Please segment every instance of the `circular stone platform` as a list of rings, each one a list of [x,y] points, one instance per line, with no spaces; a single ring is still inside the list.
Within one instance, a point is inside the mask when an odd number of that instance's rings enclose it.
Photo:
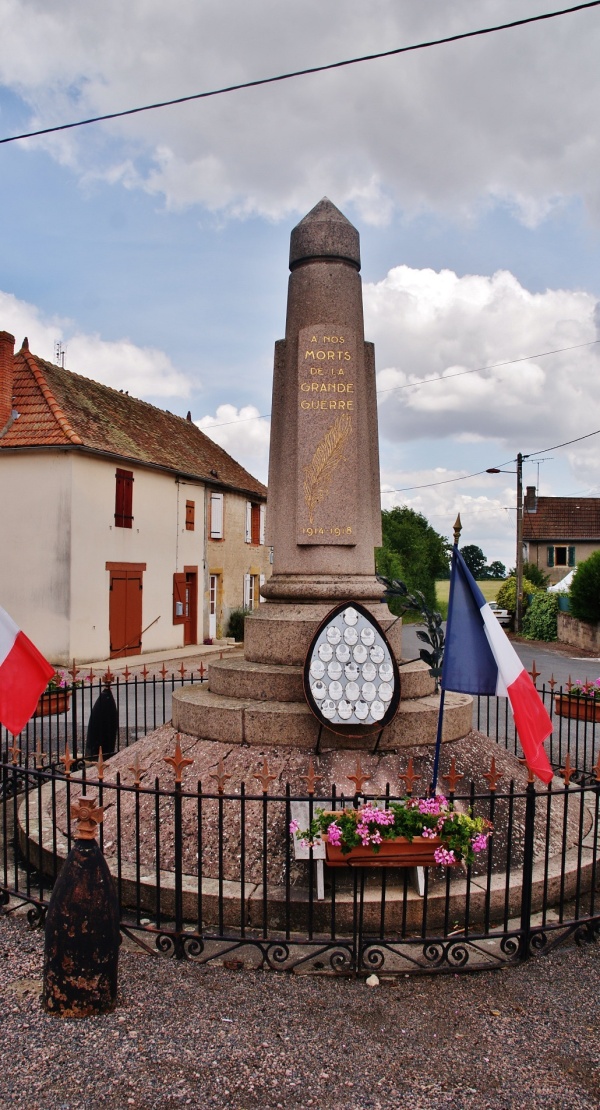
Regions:
[[[224,925],[254,927],[260,920],[264,903],[263,879],[267,880],[266,902],[270,930],[278,930],[285,925],[287,826],[285,791],[289,782],[291,796],[306,797],[307,752],[274,747],[260,749],[209,742],[184,735],[180,737],[183,755],[194,762],[183,773],[182,823],[184,916],[194,921],[198,906],[198,781],[210,798],[202,798],[202,913],[208,926],[219,921],[219,890]],[[161,905],[163,917],[174,912],[174,842],[173,775],[163,760],[174,753],[175,731],[165,725],[106,762],[104,788],[104,852],[110,868],[116,874],[117,806],[110,784],[118,773],[130,789],[121,792],[119,817],[122,843],[121,884],[124,905],[139,906],[150,916],[156,908],[156,818],[159,824]],[[486,773],[493,755],[500,778],[495,802],[493,864],[490,893],[491,920],[500,919],[504,910],[507,859],[510,855],[511,912],[519,905],[524,827],[524,798],[517,798],[513,808],[510,853],[507,848],[508,802],[503,794],[513,779],[516,793],[524,792],[528,776],[516,758],[479,732],[444,745],[441,772],[446,775],[454,755],[457,770],[476,767],[473,777],[476,794],[487,794]],[[549,823],[547,905],[561,892],[566,899],[574,892],[578,867],[579,805],[571,806],[565,832],[565,867],[562,873],[563,807],[558,803]],[[30,836],[28,845],[20,820],[21,846],[32,862],[51,874],[54,836],[59,857],[67,855],[67,814],[65,785],[59,784],[56,791],[56,831],[52,824],[51,783],[43,799],[41,830],[33,813],[29,813]],[[354,786],[347,777],[356,770],[356,752],[338,748],[313,759],[318,781],[314,805],[332,790],[351,798]],[[406,770],[406,755],[360,753],[362,770],[371,777],[363,789],[371,795],[384,796],[387,782],[393,795],[405,793],[399,775]],[[301,931],[308,927],[309,900],[307,863],[292,859],[290,871],[291,928]],[[543,905],[547,807],[539,802],[536,817],[533,910]],[[442,928],[446,909],[446,871],[431,868],[428,895],[428,929]],[[353,928],[353,873],[336,872],[336,918],[338,931]],[[470,921],[482,920],[487,898],[487,852],[473,868],[469,892]],[[390,870],[386,887],[386,927],[394,929],[405,898],[403,871]],[[381,895],[381,876],[368,874],[365,891],[365,929],[377,926]],[[467,887],[464,872],[459,867],[450,871],[451,920],[462,921]],[[426,746],[411,750],[416,773],[422,777],[414,786],[415,794],[424,792],[431,776],[432,750]],[[311,902],[313,928],[327,930],[330,918],[329,869],[325,868],[325,900]],[[253,776],[261,773],[266,758],[270,776],[267,809],[267,871],[262,864],[263,816],[262,784]],[[423,901],[410,887],[407,893],[406,928],[420,928]],[[245,834],[242,852],[239,796],[242,781],[254,799],[245,801]],[[592,866],[592,852],[584,848],[579,882],[583,890]],[[222,804],[216,797],[218,762],[227,776]],[[139,792],[132,788],[136,761],[145,770]],[[584,811],[582,827],[584,842],[593,825],[593,814]],[[476,804],[477,812],[489,816],[489,796]],[[139,808],[139,873],[136,863],[136,812]],[[157,776],[164,791],[157,810],[154,782]],[[223,831],[221,874],[218,832],[220,818]],[[71,797],[80,793],[75,780],[71,785]],[[87,792],[96,793],[90,781]],[[245,860],[242,884],[241,859]]]

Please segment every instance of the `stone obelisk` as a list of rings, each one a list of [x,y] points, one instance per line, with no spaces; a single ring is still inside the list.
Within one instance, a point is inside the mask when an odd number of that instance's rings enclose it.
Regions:
[[[375,576],[374,548],[382,543],[374,350],[364,337],[359,234],[330,200],[323,198],[291,232],[289,288],[285,339],[276,343],[274,373],[266,540],[273,548],[273,575],[261,590],[265,599],[245,620],[243,658],[227,656],[210,664],[207,685],[189,686],[173,694],[173,724],[182,731],[209,740],[235,744],[283,746],[291,750],[314,749],[318,736],[322,751],[337,749],[350,742],[320,725],[305,701],[303,681],[304,660],[320,625],[334,607],[345,601],[361,603],[382,627],[398,663],[402,660],[402,624],[382,601],[383,588]],[[396,719],[384,729],[380,750],[435,741],[439,699],[433,696],[435,684],[425,664],[415,660],[402,663],[402,699]],[[470,729],[471,698],[447,694],[445,721],[445,738],[465,735]]]
[[[351,598],[364,601],[381,599],[382,590],[374,574],[374,548],[381,544],[381,517],[374,349],[364,338],[359,236],[357,230],[326,197],[291,231],[290,271],[285,339],[276,343],[274,373],[266,540],[274,549],[273,575],[262,591],[269,600],[305,602]]]

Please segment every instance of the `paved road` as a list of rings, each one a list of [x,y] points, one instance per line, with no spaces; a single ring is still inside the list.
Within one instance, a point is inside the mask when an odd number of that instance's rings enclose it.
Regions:
[[[512,639],[513,646],[529,672],[534,664],[539,674],[537,684],[539,689],[553,677],[559,685],[567,685],[569,678],[585,678],[594,679],[600,675],[600,658],[592,657],[581,658],[580,652],[565,645],[546,645],[539,642],[530,642]],[[403,654],[406,659],[418,656],[421,645],[416,634],[421,625],[404,625],[403,632]]]

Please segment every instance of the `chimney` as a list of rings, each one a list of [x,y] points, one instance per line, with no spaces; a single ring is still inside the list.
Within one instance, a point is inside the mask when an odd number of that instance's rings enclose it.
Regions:
[[[537,510],[537,501],[536,486],[527,486],[524,504],[525,511],[529,513],[535,513]]]
[[[14,336],[5,331],[0,331],[0,430],[4,428],[10,419],[13,409],[14,350],[15,342]]]

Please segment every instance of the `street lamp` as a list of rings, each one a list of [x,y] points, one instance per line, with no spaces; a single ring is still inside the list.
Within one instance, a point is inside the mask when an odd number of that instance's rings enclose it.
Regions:
[[[519,452],[516,458],[517,471],[509,471],[498,468],[488,468],[485,473],[517,473],[517,510],[516,541],[516,597],[515,620],[515,631],[520,634],[522,627],[523,599],[523,508],[522,485],[522,467],[523,459],[530,457]]]

